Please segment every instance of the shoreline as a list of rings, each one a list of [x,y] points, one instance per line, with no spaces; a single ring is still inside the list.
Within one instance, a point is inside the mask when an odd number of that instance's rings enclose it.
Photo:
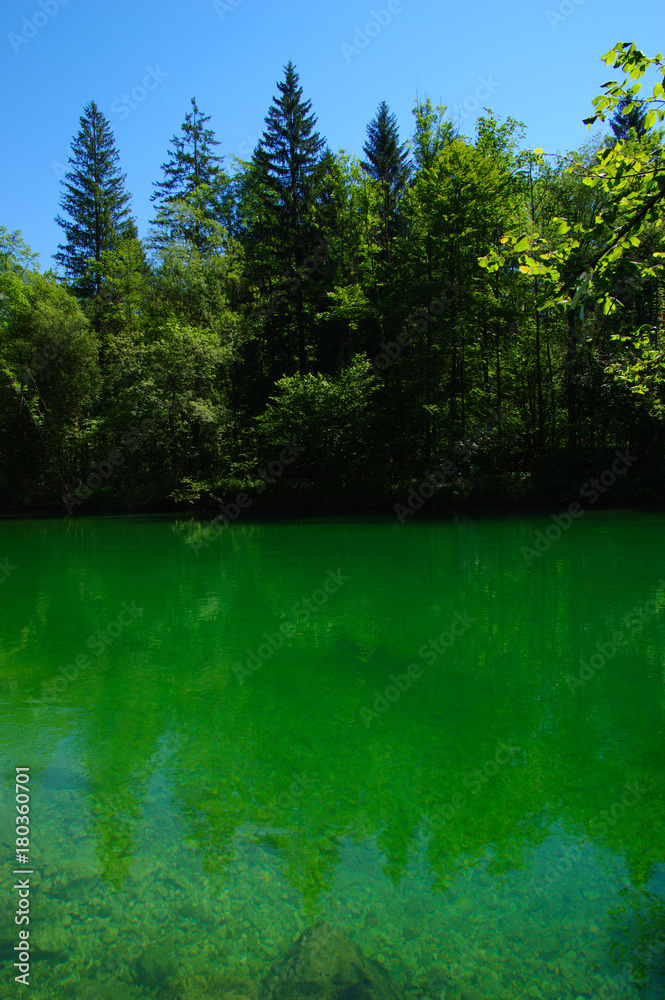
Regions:
[[[416,520],[436,520],[462,516],[481,517],[514,515],[519,516],[560,513],[576,498],[571,494],[566,496],[546,497],[506,496],[489,501],[485,498],[446,498],[444,502],[431,499],[421,508],[411,511],[413,517],[404,520],[395,513],[395,506],[401,506],[401,495],[391,500],[359,502],[339,498],[317,502],[295,498],[253,503],[251,510],[242,511],[241,516],[231,519],[230,523],[249,521],[311,519],[334,516],[345,517],[370,517],[384,516],[398,523],[409,523]],[[59,519],[73,519],[99,517],[149,517],[154,516],[208,519],[220,510],[220,504],[201,504],[193,505],[154,503],[143,506],[120,504],[100,504],[85,510],[80,509],[70,514],[58,505],[21,507],[10,505],[0,508],[0,520]],[[584,507],[584,511],[640,511],[665,512],[665,496],[628,496],[601,498],[597,505]]]

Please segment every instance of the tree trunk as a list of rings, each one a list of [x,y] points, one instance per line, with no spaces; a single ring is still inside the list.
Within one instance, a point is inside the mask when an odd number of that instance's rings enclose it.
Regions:
[[[568,446],[572,449],[577,448],[579,443],[576,387],[574,382],[575,364],[577,353],[577,345],[574,312],[570,309],[567,315],[569,336],[568,341],[568,348],[566,360],[566,391],[568,422]]]
[[[538,432],[537,436],[538,450],[542,451],[544,443],[544,412],[541,361],[540,320],[540,315],[537,304],[538,296],[538,290],[537,279],[534,277],[534,293],[536,336],[536,364],[538,419]]]

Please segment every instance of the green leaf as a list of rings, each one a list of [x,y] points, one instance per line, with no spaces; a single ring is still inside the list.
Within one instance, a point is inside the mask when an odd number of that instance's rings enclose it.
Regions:
[[[579,284],[577,288],[571,304],[572,309],[576,308],[580,300],[582,295],[586,289],[586,286],[583,284]]]

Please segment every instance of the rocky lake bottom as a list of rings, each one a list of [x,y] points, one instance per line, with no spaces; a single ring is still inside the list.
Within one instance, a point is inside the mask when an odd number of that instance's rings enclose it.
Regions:
[[[361,947],[363,955],[385,967],[401,997],[440,999],[569,1000],[588,998],[631,1000],[646,996],[629,969],[611,958],[612,929],[607,917],[628,884],[624,873],[593,848],[553,832],[522,870],[491,875],[492,856],[463,865],[446,889],[434,887],[422,857],[414,850],[405,875],[396,885],[382,871],[385,861],[376,843],[339,840],[340,862],[333,884],[309,902],[284,874],[285,862],[260,843],[272,834],[268,828],[238,830],[226,870],[206,872],[197,859],[197,845],[185,837],[178,821],[168,814],[168,789],[153,782],[129,863],[117,887],[102,877],[93,839],[86,832],[84,804],[77,788],[49,789],[48,800],[38,798],[42,847],[35,846],[31,882],[35,954],[29,991],[34,1000],[72,997],[129,1000],[145,998],[260,997],[264,978],[303,933],[323,920]],[[0,988],[1,1000],[16,997],[16,984],[6,981]],[[2,952],[15,942],[5,920]]]
[[[395,1000],[662,1000],[665,990],[665,517],[649,512],[597,512],[586,516],[528,566],[523,551],[549,523],[545,515],[396,522],[366,517],[236,524],[196,554],[188,542],[201,527],[190,517],[151,516],[0,521],[0,557],[18,568],[3,585],[0,607],[0,1000],[27,989],[33,1000]],[[16,768],[30,793],[30,987],[14,981],[16,876],[18,842]]]

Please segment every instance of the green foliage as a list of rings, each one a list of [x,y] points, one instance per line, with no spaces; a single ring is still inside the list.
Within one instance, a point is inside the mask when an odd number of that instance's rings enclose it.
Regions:
[[[0,275],[9,270],[20,275],[29,269],[38,270],[37,265],[38,254],[32,251],[24,241],[19,230],[11,232],[0,224]]]
[[[0,277],[2,300],[0,332],[0,482],[3,494],[55,505],[63,488],[70,484],[86,448],[88,422],[99,390],[98,345],[76,300],[49,274],[42,276],[32,272],[19,281],[6,270]],[[10,276],[14,279],[10,285],[4,279]]]
[[[594,212],[591,218],[554,218],[557,227],[553,234],[514,229],[501,239],[501,249],[495,248],[480,261],[492,274],[501,268],[515,268],[540,284],[538,310],[559,309],[570,314],[577,310],[581,323],[590,309],[610,318],[623,304],[616,288],[628,273],[642,286],[653,280],[656,288],[662,279],[664,254],[656,248],[645,258],[638,251],[646,234],[660,221],[665,190],[665,170],[658,135],[648,134],[653,125],[665,118],[663,82],[656,83],[651,97],[638,102],[635,97],[641,85],[629,85],[628,79],[640,79],[650,67],[657,67],[665,80],[665,69],[660,55],[649,59],[632,44],[621,42],[602,58],[628,75],[622,82],[610,81],[604,85],[605,94],[594,99],[596,114],[584,120],[590,125],[614,112],[627,126],[618,140],[597,150],[594,161],[587,167],[575,161],[568,169],[570,174],[581,173],[581,181],[594,195]],[[660,381],[659,355],[646,348],[641,332],[635,331],[634,351],[638,360],[607,359],[606,372],[631,385],[636,395],[651,393]],[[543,151],[536,149],[536,163],[543,165]],[[653,412],[661,412],[654,398]]]
[[[274,456],[285,442],[295,442],[305,450],[292,474],[299,480],[310,481],[324,491],[323,496],[342,497],[349,493],[360,495],[377,472],[377,462],[372,459],[373,429],[372,399],[378,387],[370,374],[370,364],[365,358],[358,357],[334,379],[318,374],[296,375],[280,379],[276,385],[279,395],[272,398],[264,413],[257,419],[257,426],[265,442],[265,457]]]
[[[543,277],[545,291],[543,305],[576,308],[589,296],[594,295],[606,314],[613,312],[617,304],[611,293],[617,263],[639,246],[641,234],[649,223],[658,222],[661,201],[665,192],[665,171],[661,154],[649,142],[626,145],[622,140],[598,150],[595,161],[582,182],[603,197],[603,205],[592,221],[560,219],[557,235],[564,237],[554,248],[536,232],[531,234],[512,232],[502,239],[505,249],[484,257],[482,264],[492,270],[516,259],[523,274]],[[641,77],[650,66],[658,66],[665,79],[661,57],[648,58],[633,46],[620,43],[604,57],[604,62],[625,70],[632,79]],[[625,79],[621,84],[611,81],[604,86],[605,95],[595,98],[596,114],[584,120],[590,125],[621,106],[624,115],[634,109],[634,103],[624,101],[634,92]],[[654,86],[653,97],[644,101],[646,129],[665,118],[662,82]],[[662,266],[657,260],[639,268],[642,277],[654,277],[662,272]],[[536,149],[537,162],[543,164],[543,150]]]
[[[118,448],[127,459],[114,478],[114,493],[133,505],[146,506],[174,498],[192,501],[208,496],[206,484],[219,476],[229,444],[228,369],[231,359],[230,348],[222,347],[214,334],[171,323],[158,338],[148,342],[140,333],[125,333],[113,339],[109,351],[103,401],[103,417],[97,430],[96,454],[103,457]],[[136,447],[125,444],[127,433],[138,427]],[[187,479],[192,484],[189,493],[182,487]]]
[[[99,276],[100,291],[86,303],[87,314],[94,328],[105,338],[124,329],[136,329],[142,317],[145,287],[149,271],[143,246],[138,239],[132,238],[120,242],[112,249],[102,251],[100,263],[93,265]]]
[[[367,160],[362,163],[363,168],[371,178],[379,182],[385,190],[388,199],[393,209],[407,182],[410,170],[408,162],[408,151],[407,144],[400,145],[396,116],[390,111],[386,102],[382,100],[375,116],[367,127],[367,140],[363,148]]]
[[[119,157],[109,122],[99,110],[95,102],[91,100],[80,119],[80,130],[72,142],[72,155],[68,158],[72,167],[61,180],[64,189],[60,205],[67,218],[59,215],[55,220],[64,230],[66,242],[60,245],[55,260],[60,264],[79,295],[85,297],[100,291],[101,277],[99,269],[90,267],[91,262],[100,264],[103,252],[114,248],[121,240],[136,237],[136,228],[129,211],[130,197],[125,190],[125,177],[119,170]]]
[[[624,142],[632,138],[641,139],[647,134],[646,118],[647,112],[643,107],[641,101],[633,99],[633,94],[623,96],[618,102],[610,125],[616,139]]]
[[[152,245],[166,249],[174,243],[191,243],[202,254],[216,252],[217,233],[214,223],[220,219],[227,179],[222,169],[222,159],[214,153],[214,147],[219,145],[212,130],[204,126],[211,119],[203,115],[195,100],[191,98],[192,110],[186,115],[181,127],[181,134],[173,136],[169,159],[161,166],[164,173],[163,180],[156,182],[151,200],[157,204],[157,213],[153,223]]]
[[[250,187],[247,193],[251,209],[250,224],[243,237],[249,276],[256,283],[262,311],[268,322],[258,330],[263,366],[268,365],[270,378],[294,368],[294,360],[302,374],[308,366],[308,329],[310,321],[303,269],[320,245],[314,214],[320,159],[324,141],[316,130],[316,117],[311,111],[311,102],[303,100],[303,93],[295,67],[290,61],[285,68],[284,82],[278,82],[279,96],[274,98],[265,121],[266,126],[248,171]],[[280,294],[277,302],[272,298],[277,286]]]
[[[215,332],[221,342],[229,341],[238,324],[238,317],[230,311],[228,301],[238,280],[235,259],[239,253],[239,248],[233,247],[234,256],[229,255],[201,253],[194,244],[173,244],[160,254],[150,277],[150,283],[145,293],[145,332],[161,330],[165,324],[173,321]]]
[[[299,76],[290,60],[285,69],[284,81],[277,84],[280,96],[275,98],[266,118],[266,127],[254,157],[264,185],[264,203],[271,208],[285,228],[287,234],[293,237],[307,210],[312,193],[311,182],[324,141],[315,130],[316,116],[311,113],[311,102],[302,100],[302,89],[299,85]]]
[[[658,331],[648,326],[644,326],[626,335],[615,334],[612,339],[617,345],[618,349],[612,361],[607,364],[606,370],[629,389],[632,394],[643,399],[653,416],[661,422],[665,416],[665,349],[658,347]]]
[[[456,134],[452,119],[446,117],[447,107],[442,105],[433,107],[430,100],[427,96],[423,101],[416,100],[413,110],[415,121],[413,144],[413,154],[416,167],[420,170],[426,170],[432,167],[438,156],[443,150],[446,144],[454,138]]]
[[[391,242],[398,226],[398,208],[410,174],[407,143],[400,145],[398,127],[395,115],[391,113],[386,102],[382,100],[375,116],[367,127],[367,140],[363,148],[366,158],[362,163],[363,169],[371,180],[375,182],[378,215],[380,226],[374,237],[381,247],[385,260],[390,258]]]
[[[383,101],[369,126],[363,159],[326,147],[294,66],[288,62],[254,155],[227,178],[212,129],[194,101],[155,186],[156,217],[152,239],[142,244],[132,224],[109,125],[92,102],[86,109],[65,188],[73,212],[64,260],[83,308],[50,276],[39,278],[34,257],[19,235],[0,228],[0,349],[4,426],[0,465],[10,500],[50,502],[58,476],[70,488],[125,440],[139,444],[87,503],[155,506],[202,502],[245,481],[249,463],[271,460],[285,437],[304,443],[307,450],[265,496],[382,501],[454,455],[460,441],[471,441],[448,495],[458,500],[564,494],[588,463],[629,444],[651,459],[651,488],[658,488],[665,437],[663,158],[664,84],[646,98],[637,96],[645,72],[664,72],[662,61],[623,43],[603,57],[627,76],[607,83],[589,121],[612,121],[614,132],[561,157],[521,148],[523,125],[485,109],[472,137],[459,135],[443,106],[416,100],[412,143],[401,143],[395,117]],[[473,438],[489,410],[501,415],[480,444]],[[25,455],[33,473],[9,476]],[[33,362],[49,350],[53,363]]]

